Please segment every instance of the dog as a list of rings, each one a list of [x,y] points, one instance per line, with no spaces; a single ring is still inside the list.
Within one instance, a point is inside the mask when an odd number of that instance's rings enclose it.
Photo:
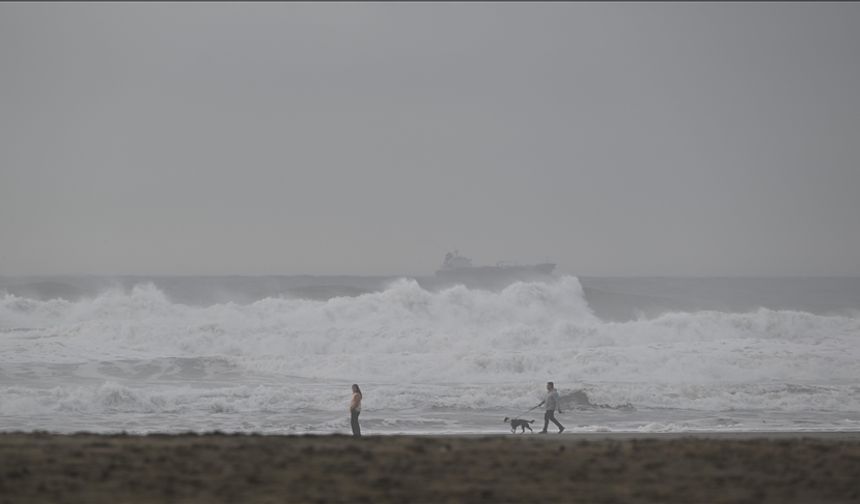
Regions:
[[[504,420],[505,423],[510,423],[512,433],[515,433],[517,428],[521,428],[521,433],[524,433],[526,428],[533,432],[529,424],[534,422],[534,420],[530,420],[511,418],[505,417]]]

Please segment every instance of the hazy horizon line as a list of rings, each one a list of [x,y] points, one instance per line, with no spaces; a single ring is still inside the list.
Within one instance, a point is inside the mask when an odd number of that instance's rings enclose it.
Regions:
[[[106,278],[250,278],[277,277],[338,277],[361,278],[422,278],[435,277],[433,272],[419,274],[407,273],[373,274],[349,273],[188,273],[40,273],[0,274],[0,278],[11,279],[81,278],[85,277]],[[569,277],[584,278],[650,279],[778,279],[853,278],[860,279],[860,275],[856,274],[601,274],[597,273],[581,274],[564,272],[552,275],[553,278]]]

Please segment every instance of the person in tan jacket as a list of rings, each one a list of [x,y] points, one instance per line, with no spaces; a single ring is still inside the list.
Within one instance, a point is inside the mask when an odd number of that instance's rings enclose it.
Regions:
[[[358,418],[361,411],[361,401],[363,396],[358,384],[352,384],[352,391],[353,393],[349,408],[351,417],[350,421],[353,434],[354,437],[361,437],[361,432]]]

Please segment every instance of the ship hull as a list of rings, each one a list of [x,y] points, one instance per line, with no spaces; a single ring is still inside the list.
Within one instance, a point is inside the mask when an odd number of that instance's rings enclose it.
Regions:
[[[446,268],[436,271],[435,275],[438,280],[450,284],[462,284],[473,287],[499,288],[518,281],[537,281],[549,279],[556,264],[545,263],[535,265],[521,266],[486,266]]]

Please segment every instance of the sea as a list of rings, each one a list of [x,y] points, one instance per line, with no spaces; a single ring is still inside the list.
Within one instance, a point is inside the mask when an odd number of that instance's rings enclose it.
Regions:
[[[568,433],[751,432],[860,431],[860,278],[629,278],[557,276],[487,288],[458,284],[441,284],[433,277],[299,276],[141,277],[0,277],[0,431],[147,433],[213,432],[277,434],[348,434],[351,384],[359,384],[364,395],[360,420],[364,434],[478,434],[511,433],[504,417],[532,419],[535,432],[543,427],[542,401],[547,381],[553,381],[560,394],[562,413],[556,415]]]

